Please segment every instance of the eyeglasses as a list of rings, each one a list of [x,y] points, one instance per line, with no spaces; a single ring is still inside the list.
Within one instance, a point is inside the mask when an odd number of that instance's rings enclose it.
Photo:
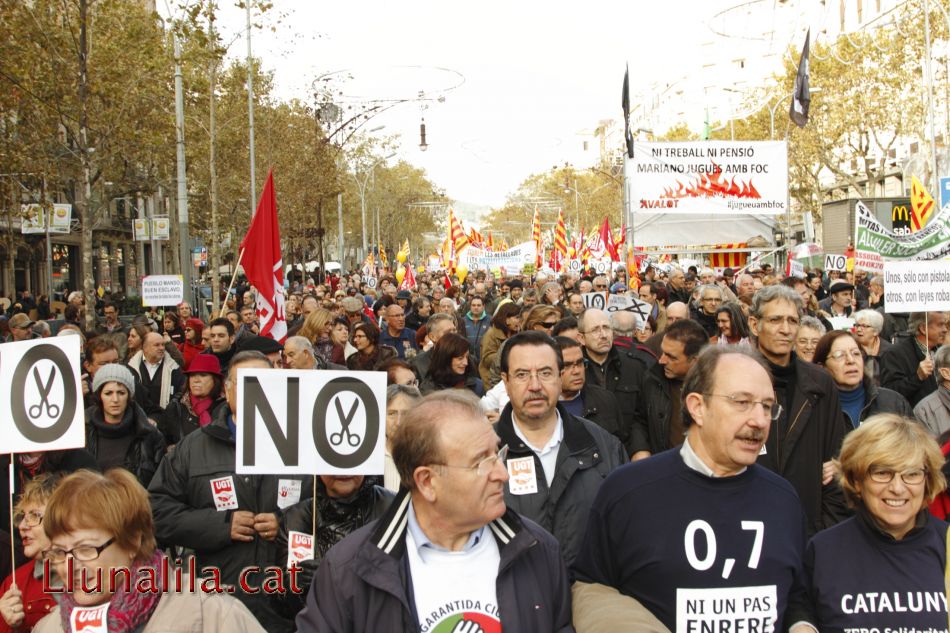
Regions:
[[[497,454],[492,455],[481,460],[476,464],[472,466],[458,466],[441,463],[433,464],[449,468],[473,471],[479,477],[483,477],[488,475],[494,467],[496,463],[504,463],[507,457],[510,448],[506,445],[499,450]]]
[[[539,324],[544,327],[546,329],[551,329],[557,324],[557,320],[552,322],[543,322]]]
[[[69,550],[65,550],[58,548],[51,548],[45,552],[46,559],[53,563],[61,563],[66,560],[67,555],[71,555],[76,560],[83,562],[87,562],[95,560],[99,558],[102,552],[115,542],[116,538],[113,537],[100,546],[82,545]]]
[[[782,413],[782,406],[777,403],[762,401],[757,401],[741,396],[735,396],[722,394],[704,393],[705,396],[712,396],[724,398],[730,400],[737,411],[744,413],[750,411],[755,404],[761,405],[764,413],[769,416],[772,421],[777,421]]]
[[[581,368],[585,366],[585,359],[581,359],[573,362],[564,362],[562,371],[567,371],[572,369]]]
[[[416,387],[420,384],[418,379],[414,379],[400,384],[404,386],[411,386]]]
[[[609,333],[611,330],[611,326],[607,325],[603,325],[594,327],[580,333],[584,334],[594,334]]]
[[[43,514],[37,511],[31,511],[25,513],[21,512],[14,515],[14,524],[17,525],[23,523],[25,527],[34,527],[42,523],[43,518]]]
[[[606,290],[608,286],[604,285],[593,285],[594,289],[599,290]]]
[[[862,354],[861,350],[855,349],[850,350],[839,350],[833,353],[829,354],[829,358],[839,361],[845,359],[846,357],[853,360],[857,360],[862,358]]]
[[[514,383],[526,384],[535,376],[541,383],[549,383],[555,381],[559,375],[557,370],[550,368],[543,368],[535,371],[523,370],[517,370],[506,374]]]
[[[868,476],[873,482],[885,484],[889,483],[893,480],[896,473],[893,469],[889,469],[875,466],[871,466],[868,472]],[[927,469],[913,469],[906,471],[900,472],[900,477],[904,484],[911,485],[918,485],[924,482],[927,473]]]

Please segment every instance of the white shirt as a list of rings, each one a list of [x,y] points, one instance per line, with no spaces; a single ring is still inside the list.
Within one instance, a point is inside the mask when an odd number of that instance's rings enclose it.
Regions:
[[[521,431],[517,420],[512,413],[513,428],[516,436],[524,442],[538,457],[541,462],[547,483],[550,488],[556,469],[558,451],[564,435],[563,424],[559,411],[556,410],[557,418],[557,424],[551,437],[544,447],[539,448],[532,445]]]
[[[681,456],[687,467],[709,477],[718,477],[709,466],[705,464],[699,456],[695,452],[690,445],[690,438],[688,434],[685,440],[681,447]],[[746,471],[745,467],[734,474],[738,475]]]

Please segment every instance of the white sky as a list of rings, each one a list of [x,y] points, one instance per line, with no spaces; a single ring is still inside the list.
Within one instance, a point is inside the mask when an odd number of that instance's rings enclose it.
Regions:
[[[379,97],[410,97],[422,90],[431,92],[457,80],[452,75],[436,71],[433,67],[446,67],[464,75],[464,86],[447,94],[445,103],[433,103],[426,112],[428,152],[418,149],[421,110],[419,103],[403,103],[373,120],[367,127],[386,126],[379,134],[401,134],[399,157],[426,170],[430,178],[456,200],[498,207],[526,176],[569,160],[576,163],[581,146],[579,132],[592,129],[600,119],[621,118],[620,97],[624,66],[629,61],[633,96],[657,82],[669,82],[701,69],[713,36],[706,23],[712,14],[740,3],[717,0],[613,0],[565,1],[489,0],[475,4],[421,0],[348,2],[344,1],[275,0],[275,13],[285,14],[275,32],[255,30],[253,36],[254,55],[262,58],[265,68],[275,70],[279,96],[308,99],[311,83],[319,74],[349,68],[361,82],[360,91]],[[225,6],[219,23],[223,33],[233,34],[244,27],[244,12]],[[246,44],[242,38],[231,48],[235,55],[245,55]],[[766,11],[772,2],[757,0],[751,3]],[[420,66],[420,70],[406,70],[403,66]]]

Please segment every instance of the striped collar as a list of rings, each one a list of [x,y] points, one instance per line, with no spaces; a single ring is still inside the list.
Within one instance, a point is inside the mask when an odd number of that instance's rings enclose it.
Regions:
[[[400,558],[405,554],[411,499],[410,491],[402,487],[387,513],[381,518],[371,539],[372,544],[386,554],[395,558]],[[510,543],[523,528],[521,520],[513,510],[508,509],[502,516],[487,524],[498,544],[500,550]]]

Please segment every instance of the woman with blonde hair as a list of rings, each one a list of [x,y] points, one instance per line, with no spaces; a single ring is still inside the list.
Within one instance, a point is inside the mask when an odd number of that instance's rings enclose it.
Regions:
[[[169,631],[217,631],[263,633],[263,629],[246,607],[233,597],[221,593],[190,590],[188,577],[184,573],[180,586],[174,569],[163,575],[162,570],[170,563],[157,548],[148,494],[133,475],[122,469],[114,469],[104,474],[83,470],[66,477],[49,498],[43,523],[51,543],[45,557],[60,578],[69,579],[59,605],[37,624],[33,631],[41,633],[56,633],[81,630],[83,617],[89,607],[107,606],[102,629],[111,633],[163,633]]]
[[[324,308],[317,308],[307,316],[298,334],[310,340],[314,348],[314,353],[324,361],[324,366],[330,363],[333,350],[333,343],[330,339],[330,330],[334,320],[333,315],[330,311]]]
[[[523,315],[521,331],[539,330],[551,335],[553,328],[562,317],[560,309],[553,305],[549,304],[539,304],[532,307]]]
[[[889,413],[873,416],[845,437],[837,464],[840,484],[849,505],[855,509],[855,516],[816,535],[807,546],[804,564],[809,595],[800,618],[824,633],[857,630],[905,631],[946,630],[948,620],[944,576],[947,553],[946,537],[948,525],[929,514],[927,506],[947,485],[941,469],[945,461],[937,443],[917,421]]]
[[[42,474],[26,483],[14,509],[14,524],[21,538],[25,557],[30,560],[5,579],[0,587],[0,616],[0,633],[31,631],[38,622],[56,606],[54,594],[45,590],[59,584],[58,579],[44,584],[43,568],[44,552],[51,545],[43,529],[43,521],[48,501],[62,477],[58,474]]]

